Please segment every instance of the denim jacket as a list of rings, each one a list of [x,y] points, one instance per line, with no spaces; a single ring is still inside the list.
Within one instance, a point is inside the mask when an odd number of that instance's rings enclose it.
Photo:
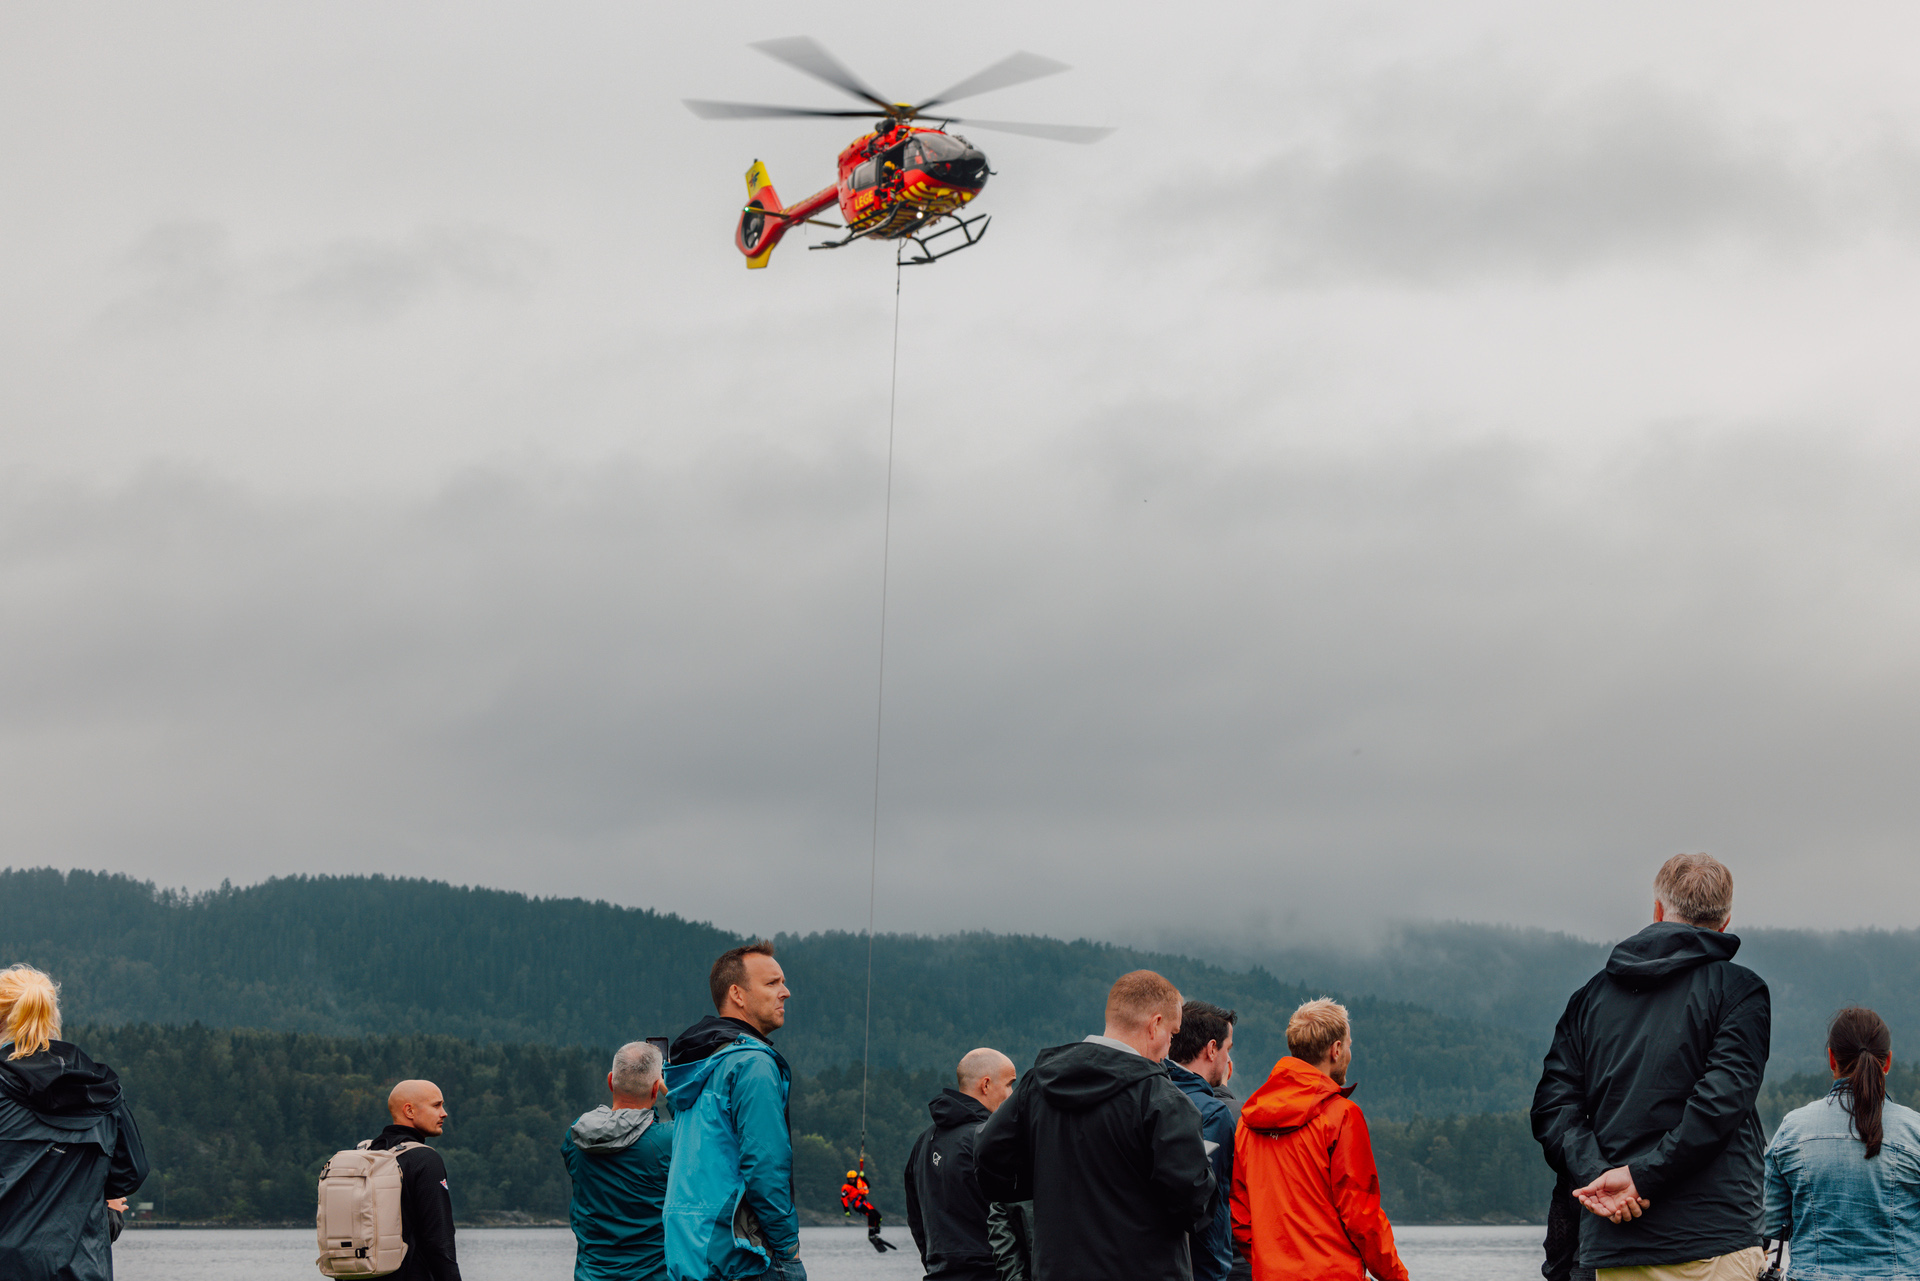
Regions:
[[[1867,1160],[1843,1101],[1849,1086],[1840,1080],[1825,1098],[1790,1112],[1782,1121],[1766,1153],[1764,1234],[1791,1241],[1790,1275],[1796,1281],[1920,1281],[1920,1113],[1889,1101],[1883,1106],[1883,1145],[1877,1157]]]

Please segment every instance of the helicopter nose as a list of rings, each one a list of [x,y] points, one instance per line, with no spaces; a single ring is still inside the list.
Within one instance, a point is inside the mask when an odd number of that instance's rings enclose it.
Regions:
[[[937,180],[951,185],[972,188],[983,187],[989,172],[987,160],[983,153],[972,147],[967,147],[960,155],[940,161],[930,166],[929,176]]]

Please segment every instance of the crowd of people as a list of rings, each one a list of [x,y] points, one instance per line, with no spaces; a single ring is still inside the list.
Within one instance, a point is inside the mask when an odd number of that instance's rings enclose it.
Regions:
[[[963,1055],[903,1170],[908,1223],[926,1278],[958,1281],[1408,1281],[1381,1194],[1366,1120],[1347,1077],[1355,1043],[1348,1010],[1325,997],[1300,1004],[1284,1029],[1289,1051],[1241,1104],[1231,1089],[1236,1011],[1185,996],[1157,972],[1136,970],[1111,985],[1099,1034],[1040,1051],[1024,1074],[1008,1054],[985,1046]],[[1542,1273],[1550,1281],[1750,1281],[1768,1274],[1767,1241],[1792,1243],[1791,1277],[1920,1281],[1920,1115],[1886,1098],[1892,1034],[1871,1009],[1844,1008],[1828,1029],[1829,1094],[1787,1115],[1768,1141],[1756,1105],[1770,1049],[1770,992],[1758,975],[1733,961],[1731,872],[1706,854],[1671,858],[1654,879],[1653,923],[1615,948],[1603,970],[1572,996],[1556,1028],[1531,1109],[1533,1130],[1555,1175]],[[793,1183],[789,1066],[773,1044],[791,994],[770,942],[727,950],[709,974],[714,1011],[665,1046],[638,1040],[617,1050],[607,1077],[609,1103],[579,1116],[559,1142],[571,1181],[576,1281],[806,1281]],[[115,1201],[139,1188],[148,1162],[114,1072],[62,1039],[56,989],[48,975],[20,964],[0,972],[0,1276],[10,1281],[107,1281]],[[433,1144],[447,1121],[446,1099],[430,1081],[401,1081],[388,1099],[392,1124],[361,1148],[396,1153],[403,1281],[458,1281],[452,1194]],[[877,1249],[886,1250],[861,1167],[848,1181]]]

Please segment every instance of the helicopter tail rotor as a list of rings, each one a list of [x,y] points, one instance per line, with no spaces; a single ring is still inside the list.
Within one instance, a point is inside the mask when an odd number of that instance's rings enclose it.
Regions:
[[[736,231],[736,245],[745,257],[749,268],[766,268],[772,252],[790,224],[785,218],[769,217],[769,211],[781,211],[782,205],[763,163],[756,159],[746,174],[748,201],[742,211]]]

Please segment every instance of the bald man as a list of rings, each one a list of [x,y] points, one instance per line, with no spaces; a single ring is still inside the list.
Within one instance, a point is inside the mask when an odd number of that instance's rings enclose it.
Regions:
[[[905,1169],[905,1186],[909,1225],[928,1277],[949,1281],[1001,1281],[993,1238],[1000,1238],[1002,1253],[1011,1245],[1005,1233],[990,1233],[990,1205],[974,1178],[974,1147],[979,1128],[1012,1093],[1017,1071],[1009,1057],[991,1048],[977,1048],[963,1057],[956,1068],[956,1087],[948,1087],[928,1105],[934,1123],[916,1140]],[[1010,1275],[1025,1276],[1023,1265]]]
[[[376,1151],[414,1144],[396,1157],[402,1176],[402,1236],[408,1247],[402,1266],[390,1276],[392,1281],[461,1281],[454,1246],[454,1224],[446,1170],[440,1154],[426,1143],[442,1134],[448,1115],[440,1088],[426,1080],[403,1080],[394,1086],[387,1101],[392,1122],[368,1146]]]

